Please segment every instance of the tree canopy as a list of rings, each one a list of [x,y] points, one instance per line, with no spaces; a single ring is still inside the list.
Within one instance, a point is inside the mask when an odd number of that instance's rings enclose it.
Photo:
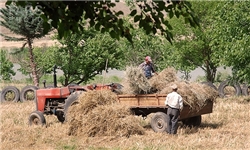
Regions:
[[[172,56],[169,60],[171,61],[175,68],[184,72],[187,73],[196,68],[199,67],[205,72],[206,76],[206,80],[209,81],[214,82],[215,77],[218,65],[218,59],[213,55],[214,53],[209,45],[212,39],[210,38],[208,30],[213,22],[212,21],[213,16],[210,12],[216,11],[215,7],[218,3],[213,1],[204,3],[203,2],[202,6],[200,1],[192,1],[191,4],[195,9],[194,11],[199,18],[200,28],[193,28],[184,24],[182,21],[174,17],[170,22],[172,24],[177,27],[173,29],[174,37],[172,51]]]
[[[169,21],[175,27],[172,32],[174,36],[172,51],[171,55],[168,59],[176,69],[190,71],[198,67],[202,68],[206,75],[206,80],[209,81],[214,82],[218,67],[221,66],[233,67],[234,77],[239,79],[244,77],[244,80],[250,79],[249,64],[249,33],[249,23],[250,3],[246,1],[237,2],[233,1],[228,2],[226,1],[209,1],[205,2],[201,1],[192,1],[191,3],[194,8],[194,13],[199,17],[200,28],[191,28],[186,25],[179,19],[174,18]]]
[[[110,37],[108,33],[101,34],[101,33],[96,31],[92,29],[88,29],[81,33],[77,33],[69,35],[68,37],[63,39],[59,39],[60,45],[53,48],[54,53],[54,57],[47,61],[53,62],[64,72],[63,76],[59,79],[62,85],[67,85],[71,83],[78,83],[76,84],[85,83],[91,79],[95,76],[103,72],[103,70],[106,71],[110,68],[114,68],[119,69],[121,66],[120,60],[124,58],[123,52],[117,48],[118,44],[117,40]]]
[[[29,4],[42,10],[41,16],[44,21],[43,26],[46,31],[49,31],[50,25],[56,29],[60,37],[64,37],[69,35],[71,31],[76,32],[82,31],[85,27],[81,24],[78,23],[84,19],[89,21],[89,25],[102,32],[109,32],[112,37],[118,39],[121,37],[125,37],[131,41],[132,37],[129,30],[127,26],[125,26],[123,20],[124,12],[114,10],[116,3],[108,1],[31,1],[27,2],[23,1],[16,1],[8,0],[6,4],[15,3],[24,7]],[[190,23],[193,27],[198,25],[198,19],[194,16],[192,8],[189,2],[185,1],[128,1],[131,8],[129,15],[134,18],[133,22],[131,26],[135,23],[139,24],[139,27],[145,29],[147,33],[154,33],[158,32],[166,37],[170,42],[173,37],[170,31],[172,28],[168,21],[168,18],[172,18],[174,16],[178,17],[183,16],[186,22]]]
[[[210,36],[213,40],[210,44],[211,48],[216,52],[215,54],[219,58],[221,66],[222,65],[228,66],[232,67],[234,76],[237,80],[250,82],[250,52],[249,54],[250,46],[250,16],[249,18],[250,10],[250,1],[228,1],[230,2],[218,3],[217,7],[217,11],[213,12],[214,17],[214,21],[211,25],[210,32]]]

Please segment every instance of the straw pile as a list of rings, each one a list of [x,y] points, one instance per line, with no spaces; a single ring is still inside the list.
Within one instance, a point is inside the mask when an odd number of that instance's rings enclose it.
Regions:
[[[91,137],[96,136],[124,136],[128,137],[134,134],[140,134],[140,135],[144,134],[144,130],[135,116],[131,112],[129,108],[120,104],[116,104],[117,99],[116,94],[108,90],[101,90],[99,91],[91,91],[87,92],[79,98],[79,104],[74,106],[70,107],[68,116],[73,119],[69,120],[69,125],[70,125],[68,134],[71,135],[79,136],[79,135]]]
[[[137,67],[134,67],[130,66],[126,68],[126,72],[125,77],[122,84],[124,86],[122,90],[122,93],[125,94],[147,94],[151,93],[151,88],[150,84],[148,80],[145,76],[141,68]]]

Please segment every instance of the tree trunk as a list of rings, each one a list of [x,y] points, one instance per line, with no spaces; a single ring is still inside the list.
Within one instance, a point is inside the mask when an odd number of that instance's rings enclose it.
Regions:
[[[206,75],[207,81],[209,81],[213,83],[215,79],[215,76],[217,71],[217,67],[214,66],[211,62],[207,61],[206,66]]]
[[[30,64],[32,72],[32,76],[33,82],[35,86],[39,86],[39,79],[37,73],[37,66],[35,62],[34,57],[32,43],[31,39],[28,39],[29,53],[30,57],[29,55],[30,59]]]

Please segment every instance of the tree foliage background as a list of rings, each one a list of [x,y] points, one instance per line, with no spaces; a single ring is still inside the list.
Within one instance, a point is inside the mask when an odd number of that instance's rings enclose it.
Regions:
[[[63,39],[59,39],[60,45],[55,46],[54,56],[51,61],[55,63],[63,72],[63,76],[59,79],[62,85],[67,85],[71,83],[78,83],[76,84],[85,83],[97,75],[103,72],[113,68],[119,69],[122,65],[121,61],[124,57],[122,50],[117,49],[118,45],[118,41],[110,37],[110,35],[106,33],[101,33],[92,29],[88,29],[83,31],[82,33],[73,33],[68,37]]]
[[[8,5],[12,3],[22,6],[28,5],[37,6],[42,10],[43,14],[40,14],[44,21],[44,27],[45,31],[49,31],[51,25],[53,27],[58,30],[59,37],[63,37],[67,36],[73,32],[80,32],[85,29],[84,25],[78,23],[84,20],[89,20],[89,25],[99,31],[103,32],[107,32],[114,38],[118,39],[121,37],[125,37],[132,42],[132,37],[130,32],[124,24],[123,17],[125,12],[113,10],[117,3],[108,1],[28,1],[30,2],[22,1],[15,1],[9,0],[6,4]],[[192,7],[188,1],[174,1],[127,1],[131,7],[129,15],[134,18],[133,22],[139,24],[140,28],[142,28],[148,33],[154,33],[159,32],[170,41],[173,37],[170,31],[172,28],[165,16],[168,15],[170,19],[174,16],[178,17],[183,16],[193,27],[198,25],[197,19],[193,12]]]
[[[218,3],[215,11],[213,12],[213,16],[214,21],[211,25],[210,30],[210,35],[213,40],[210,44],[213,51],[215,51],[215,55],[219,58],[220,65],[223,65],[232,67],[234,78],[239,81],[245,81],[249,83],[250,79],[250,71],[249,67],[250,63],[250,52],[249,54],[250,46],[250,2],[248,1],[228,1],[230,2]]]
[[[43,19],[39,16],[42,14],[41,10],[37,7],[27,6],[23,7],[15,5],[17,4],[11,3],[13,4],[8,5],[4,8],[0,9],[0,15],[1,19],[0,22],[0,26],[2,26],[8,29],[16,35],[11,37],[7,35],[0,33],[0,35],[4,37],[5,40],[10,41],[18,41],[23,42],[23,45],[17,53],[24,50],[25,46],[28,45],[29,55],[29,68],[30,66],[34,85],[39,86],[39,79],[36,61],[34,57],[33,48],[33,40],[44,36],[49,32],[45,32],[43,25]]]
[[[10,81],[12,79],[12,75],[13,76],[16,74],[13,69],[14,65],[13,64],[7,57],[7,52],[6,50],[0,49],[0,61],[1,59],[0,66],[0,80],[6,81]]]
[[[59,80],[65,85],[72,82],[84,82],[95,75],[106,69],[106,65],[111,68],[122,69],[127,65],[137,65],[143,61],[145,56],[149,55],[151,56],[159,71],[168,66],[172,66],[181,71],[186,75],[185,79],[189,79],[189,73],[196,68],[199,67],[203,69],[206,75],[206,80],[214,82],[217,72],[219,66],[232,67],[233,71],[233,77],[241,81],[249,81],[250,70],[249,69],[249,26],[250,2],[246,1],[205,1],[180,1],[172,1],[172,3],[158,2],[159,1],[150,3],[142,2],[131,3],[131,1],[127,1],[131,9],[128,17],[124,17],[124,13],[114,10],[115,3],[105,2],[34,2],[28,3],[34,6],[38,4],[43,12],[42,17],[44,21],[43,25],[44,29],[48,29],[51,24],[58,32],[58,39],[63,46],[57,46],[50,48],[54,57],[46,66],[48,71],[54,62],[64,71],[65,75]],[[17,5],[23,6],[27,3],[18,0]],[[84,20],[88,20],[88,24],[92,28],[86,28]],[[192,28],[199,23],[199,28]],[[95,68],[90,70],[87,66],[93,68]],[[39,59],[39,62],[46,62]]]

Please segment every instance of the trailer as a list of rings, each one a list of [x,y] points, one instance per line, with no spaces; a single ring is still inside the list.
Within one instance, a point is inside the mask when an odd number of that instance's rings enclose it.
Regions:
[[[153,113],[153,115],[151,119],[151,125],[152,129],[156,132],[165,132],[167,127],[167,119],[166,121],[167,114],[167,108],[168,108],[165,104],[165,102],[167,94],[145,94],[141,95],[117,95],[119,104],[123,104],[129,106],[131,110],[134,114],[139,116],[146,117],[150,114]],[[213,109],[213,101],[209,100],[207,100],[201,109],[197,110],[192,110],[190,106],[184,104],[183,110],[181,111],[179,119],[184,125],[191,126],[199,126],[201,123],[201,115],[212,113]],[[187,97],[183,97],[184,100]]]

